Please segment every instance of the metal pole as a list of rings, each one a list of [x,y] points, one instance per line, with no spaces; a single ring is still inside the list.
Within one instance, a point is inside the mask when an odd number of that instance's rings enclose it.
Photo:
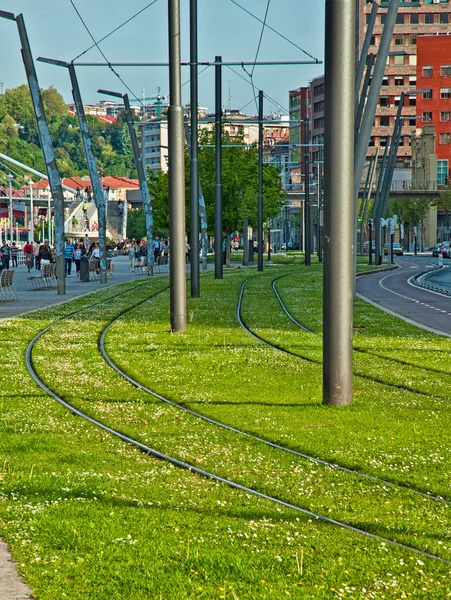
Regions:
[[[191,142],[190,165],[190,243],[191,251],[190,256],[191,268],[190,272],[191,286],[191,297],[200,297],[199,249],[199,176],[198,153],[198,46],[197,19],[197,0],[190,0],[190,97],[191,119]]]
[[[96,161],[92,150],[92,146],[80,91],[74,65],[71,62],[68,67],[72,88],[72,92],[76,109],[82,139],[89,173],[90,177],[96,206],[98,213],[99,254],[100,258],[99,266],[101,283],[107,283],[106,260],[106,210],[104,194],[101,184]]]
[[[139,150],[138,142],[134,125],[133,117],[128,96],[126,93],[123,98],[127,123],[134,157],[135,166],[137,171],[146,219],[147,249],[147,275],[152,277],[154,264],[153,245],[153,212],[152,205],[149,193],[141,154]],[[124,208],[124,215],[126,214]]]
[[[323,261],[323,244],[322,235],[323,231],[322,220],[324,216],[323,204],[322,193],[322,166],[320,163],[318,174],[319,196],[319,204],[318,221],[319,225],[318,232],[318,259],[321,264]]]
[[[49,240],[50,245],[52,245],[51,232],[51,198],[49,194],[48,201],[48,232],[47,236]]]
[[[183,114],[181,102],[181,79],[180,54],[181,50],[180,11],[180,0],[168,0],[169,50],[169,57],[170,105],[168,111],[168,143],[169,165],[169,225],[170,247],[170,302],[171,328],[173,332],[186,332],[186,275],[185,198],[184,149]]]
[[[304,228],[305,232],[305,266],[311,266],[311,218],[310,195],[310,184],[309,177],[310,165],[309,142],[309,121],[308,117],[305,121],[305,137],[306,151],[304,161],[304,169],[305,191],[304,198],[305,212],[305,224]]]
[[[223,273],[222,238],[223,233],[222,178],[222,118],[222,68],[221,64],[216,64],[215,69],[215,166],[215,208],[214,212],[215,226],[215,279],[223,279]],[[220,63],[222,59],[220,56],[215,56],[215,62]]]
[[[390,0],[382,35],[379,47],[368,96],[358,138],[355,149],[354,190],[354,196],[357,204],[358,193],[365,160],[374,120],[379,95],[388,57],[399,6],[400,0]]]
[[[367,58],[376,19],[376,17],[379,6],[376,2],[373,2],[372,9],[368,20],[366,33],[359,61],[356,69],[355,86],[355,106],[357,107],[359,100],[359,95],[361,82],[366,62],[367,64]]]
[[[373,264],[372,255],[372,229],[373,223],[372,219],[368,219],[369,237],[369,263],[367,264],[371,265]]]
[[[355,224],[353,184],[354,168],[353,142],[354,136],[354,104],[348,100],[353,97],[355,81],[355,0],[326,0],[325,69],[325,173],[324,268],[323,305],[324,330],[323,351],[323,403],[330,405],[348,405],[352,403],[352,334],[353,312],[353,249]]]
[[[31,180],[29,181],[30,191],[30,221],[29,236],[29,240],[33,245],[34,241],[34,215],[33,194],[33,181]]]
[[[22,47],[22,56],[26,72],[36,119],[48,177],[54,203],[54,212],[56,243],[56,262],[57,294],[62,295],[66,294],[64,251],[64,196],[61,181],[56,162],[53,147],[45,114],[38,81],[30,46],[22,14],[19,14],[16,19],[18,29]]]
[[[258,175],[258,212],[257,233],[258,255],[258,271],[263,271],[263,253],[264,249],[263,246],[264,242],[263,235],[263,122],[263,91],[259,90],[258,115],[259,123],[258,160],[259,164]]]
[[[245,218],[243,224],[243,266],[248,266],[249,264],[249,231],[248,218]]]
[[[380,225],[380,221],[377,220],[379,211],[381,193],[386,167],[390,137],[387,135],[386,143],[380,169],[377,187],[373,206],[372,217],[375,236],[375,262],[377,266],[381,264],[380,256],[381,258],[381,246]]]
[[[360,127],[362,117],[365,105],[367,93],[370,84],[370,80],[375,60],[375,54],[370,54],[367,59],[367,68],[361,94],[359,103],[356,106],[355,129],[354,142],[356,144],[358,138]]]
[[[12,182],[13,176],[10,174],[8,174],[9,184],[9,216],[10,224],[9,222],[10,228],[10,238],[11,244],[13,241],[13,205],[12,186]]]

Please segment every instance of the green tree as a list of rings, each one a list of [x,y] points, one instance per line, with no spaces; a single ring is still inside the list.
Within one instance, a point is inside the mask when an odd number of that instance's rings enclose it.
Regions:
[[[139,209],[133,209],[128,211],[127,220],[127,238],[130,239],[134,238],[139,239],[146,237],[146,227],[145,214],[143,209],[137,208]]]
[[[435,204],[438,210],[443,210],[445,213],[445,217],[447,232],[447,240],[449,240],[451,236],[450,229],[450,218],[449,220],[451,209],[451,185],[448,184],[447,188],[441,192],[439,197],[436,201]]]

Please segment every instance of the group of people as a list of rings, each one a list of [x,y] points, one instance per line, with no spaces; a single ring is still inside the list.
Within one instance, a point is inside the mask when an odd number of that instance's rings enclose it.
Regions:
[[[11,264],[12,268],[17,267],[18,265],[18,259],[19,249],[14,241],[10,246],[4,239],[0,248],[0,270],[4,269],[9,270]]]
[[[85,257],[91,260],[100,260],[99,242],[89,242],[89,240],[86,236],[84,239],[77,242],[73,242],[67,239],[64,252],[65,266],[65,272],[66,276],[71,276],[72,266],[73,262],[75,265],[77,277],[80,273],[80,267],[82,258]]]
[[[133,273],[135,266],[142,264],[147,265],[147,258],[148,254],[147,243],[145,240],[134,239],[123,243],[123,253],[128,255],[131,269]],[[156,265],[163,259],[167,259],[169,252],[169,248],[168,241],[162,238],[156,237],[153,242],[153,250],[152,250],[154,262]]]

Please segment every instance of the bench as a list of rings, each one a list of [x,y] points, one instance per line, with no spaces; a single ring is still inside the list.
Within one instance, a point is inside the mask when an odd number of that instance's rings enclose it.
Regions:
[[[52,264],[47,264],[43,265],[40,275],[33,275],[28,277],[27,279],[30,283],[31,289],[35,290],[42,289],[50,289],[56,286],[56,263]]]
[[[11,301],[18,300],[18,296],[13,284],[14,271],[6,270],[2,270],[0,278],[0,301]]]
[[[161,255],[159,256],[158,256],[154,263],[154,272],[163,273],[165,273],[169,271],[169,256],[167,255]]]

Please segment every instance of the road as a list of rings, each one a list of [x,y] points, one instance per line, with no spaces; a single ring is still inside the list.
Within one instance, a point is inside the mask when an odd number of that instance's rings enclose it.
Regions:
[[[437,260],[430,257],[415,257],[396,257],[396,263],[400,268],[395,271],[376,274],[359,278],[357,282],[357,291],[358,295],[368,299],[380,307],[401,317],[408,321],[440,333],[444,333],[451,336],[451,298],[443,295],[416,287],[408,281],[417,273],[437,265]],[[445,261],[444,268],[427,276],[426,282],[451,290],[451,270]]]

